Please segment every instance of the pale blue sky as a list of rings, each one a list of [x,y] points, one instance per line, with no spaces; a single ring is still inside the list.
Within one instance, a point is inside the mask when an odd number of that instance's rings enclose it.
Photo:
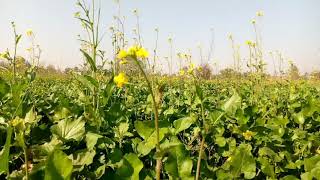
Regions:
[[[279,50],[287,57],[293,59],[302,71],[311,71],[313,67],[320,69],[320,0],[214,0],[121,0],[122,15],[126,16],[126,28],[131,35],[136,21],[131,10],[138,8],[140,15],[141,30],[145,46],[151,51],[154,47],[155,37],[154,28],[158,26],[160,31],[159,42],[159,52],[160,58],[168,56],[169,50],[167,40],[170,34],[173,38],[175,53],[192,49],[194,60],[199,59],[199,53],[197,49],[197,44],[202,44],[204,55],[208,53],[210,39],[211,35],[210,28],[214,28],[215,34],[215,47],[213,58],[219,62],[221,68],[232,64],[232,51],[227,37],[227,33],[232,33],[236,42],[242,45],[241,50],[243,56],[247,56],[245,41],[254,39],[253,29],[250,21],[255,15],[256,11],[263,10],[265,15],[262,19],[261,28],[265,52],[272,50]],[[12,47],[12,35],[10,22],[15,21],[19,32],[24,32],[29,28],[33,29],[43,50],[42,62],[46,64],[53,64],[60,67],[73,66],[82,63],[77,36],[81,31],[81,26],[73,15],[77,10],[74,0],[0,0],[0,51],[4,51],[8,47]],[[112,24],[112,18],[116,13],[117,9],[113,0],[102,0],[102,27],[109,33],[108,29]],[[24,38],[18,52],[23,55],[28,45],[26,38]],[[103,48],[109,51],[111,47],[111,40],[107,35],[103,44]],[[272,67],[272,62],[270,58],[266,58],[267,63]]]

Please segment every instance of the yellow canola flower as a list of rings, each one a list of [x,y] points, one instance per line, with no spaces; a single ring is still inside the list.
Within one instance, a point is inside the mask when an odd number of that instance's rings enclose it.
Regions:
[[[248,40],[245,42],[248,46],[250,46],[254,43],[252,41]]]
[[[140,58],[144,59],[148,57],[149,55],[148,51],[147,51],[142,47],[143,48],[139,48],[136,53],[136,55],[139,59]]]
[[[125,50],[120,50],[117,56],[118,59],[122,59],[126,58],[128,54],[127,53]]]
[[[255,134],[251,131],[248,130],[245,132],[241,134],[243,135],[245,139],[250,141],[252,138],[252,136]]]
[[[33,33],[32,29],[28,29],[26,32],[27,37],[28,36],[32,36],[33,34]]]
[[[197,68],[199,72],[202,72],[203,71],[203,67],[202,66],[198,66],[198,68]]]
[[[256,24],[256,20],[254,19],[252,19],[251,22],[252,24]]]
[[[148,51],[142,47],[137,46],[133,46],[129,48],[128,51],[128,55],[133,56],[135,57],[144,59],[148,57],[149,55]]]
[[[260,17],[264,16],[264,12],[263,11],[259,11],[255,14],[259,17]]]
[[[190,74],[192,74],[194,70],[195,64],[193,63],[191,63],[187,72]]]
[[[132,56],[136,56],[136,52],[138,51],[139,47],[137,46],[133,46],[129,48],[128,51],[128,55]]]
[[[118,73],[120,74],[114,77],[114,82],[116,83],[117,87],[122,88],[123,86],[124,85],[128,83],[128,79],[124,73]]]
[[[128,61],[124,59],[120,61],[120,64],[124,65],[122,64],[127,64],[128,62]]]
[[[182,77],[185,73],[185,72],[182,68],[179,72],[179,73]]]

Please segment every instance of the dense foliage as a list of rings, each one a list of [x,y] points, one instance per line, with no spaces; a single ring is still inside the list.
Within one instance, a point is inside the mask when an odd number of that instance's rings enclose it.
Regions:
[[[0,173],[8,178],[19,179],[27,175],[31,179],[66,179],[70,178],[81,179],[153,179],[155,175],[155,158],[162,156],[162,164],[161,179],[193,179],[195,175],[199,147],[201,143],[200,133],[206,130],[200,175],[200,179],[231,179],[236,178],[255,179],[294,179],[298,178],[309,179],[320,177],[320,115],[320,86],[303,81],[274,81],[266,80],[259,82],[246,80],[202,81],[200,87],[201,91],[188,80],[156,78],[156,98],[159,106],[160,154],[155,151],[156,144],[151,99],[144,82],[137,78],[131,79],[129,84],[123,88],[118,88],[105,76],[98,82],[85,76],[76,76],[76,78],[61,80],[36,80],[28,84],[27,80],[19,79],[12,85],[7,81],[0,79],[0,143],[1,147],[0,160]],[[92,107],[92,97],[87,95],[92,87],[100,87],[99,108]],[[204,106],[204,116],[202,116],[201,101]]]

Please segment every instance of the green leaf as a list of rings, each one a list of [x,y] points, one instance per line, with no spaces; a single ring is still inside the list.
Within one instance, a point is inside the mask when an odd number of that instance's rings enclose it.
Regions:
[[[35,111],[33,106],[27,114],[26,112],[26,115],[24,119],[25,123],[33,124],[36,123],[39,118],[37,117],[37,113]]]
[[[6,83],[6,81],[1,78],[0,79],[0,99],[2,99],[2,97],[6,95],[9,91],[10,90],[10,86]]]
[[[288,175],[284,177],[279,180],[300,180],[298,178],[292,175]]]
[[[295,122],[302,125],[303,123],[304,125],[305,120],[304,116],[302,112],[298,112],[300,113],[297,113],[293,115],[294,119]]]
[[[172,177],[169,179],[193,179],[191,172],[192,172],[193,162],[191,158],[187,155],[189,154],[185,149],[184,145],[181,142],[179,146],[175,146],[170,150],[168,158],[165,163],[164,166],[165,171],[168,173],[169,177]],[[174,138],[173,141],[175,141]]]
[[[81,49],[79,50],[82,52],[90,66],[90,69],[95,72],[97,69],[96,65],[92,58],[88,53]]]
[[[138,134],[144,139],[146,139],[154,132],[153,121],[135,121],[134,124],[134,126]]]
[[[7,129],[7,133],[6,142],[3,148],[0,153],[0,176],[3,173],[9,173],[9,157],[11,142],[12,131],[12,127],[9,126]]]
[[[256,173],[256,163],[254,158],[251,153],[251,151],[252,147],[250,145],[246,144],[240,144],[240,145],[234,152],[231,156],[230,160],[225,162],[227,163],[223,166],[230,166],[230,172],[233,176],[235,178],[240,177],[241,174],[244,174],[245,179],[251,179],[255,177]]]
[[[304,168],[306,172],[308,172],[315,168],[320,167],[320,159],[320,155],[316,155],[314,156],[309,158],[305,158],[304,161]],[[318,164],[319,166],[317,166]]]
[[[144,156],[148,154],[149,154],[150,151],[155,148],[157,143],[156,138],[156,131],[154,131],[148,138],[138,144],[137,150],[140,154]],[[168,132],[168,128],[160,128],[159,131],[159,141],[161,141],[164,137],[167,132]]]
[[[134,135],[132,134],[129,132],[128,133],[129,127],[129,123],[125,123],[123,122],[119,124],[119,126],[114,128],[115,136],[115,138],[119,140],[120,141],[125,137],[127,136],[130,137]]]
[[[241,106],[241,97],[237,94],[239,93],[234,92],[233,96],[228,100],[225,103],[222,107],[222,108],[226,113],[231,114],[235,114],[236,110]]]
[[[101,135],[90,132],[89,131],[86,135],[85,142],[86,140],[86,145],[89,151],[90,150],[94,148],[94,147],[97,143],[98,139],[104,137],[102,136]]]
[[[226,144],[226,139],[223,137],[218,137],[215,139],[215,143],[220,147],[224,147]]]
[[[124,156],[124,159],[126,159],[132,167],[133,168],[133,172],[130,179],[133,180],[139,180],[139,174],[143,167],[143,163],[142,162],[138,157],[137,155],[133,153],[129,153]]]
[[[260,162],[261,166],[261,171],[265,174],[273,178],[275,178],[276,174],[275,176],[274,166],[270,163],[266,157],[259,157],[258,160]]]
[[[70,116],[70,111],[66,108],[64,107],[60,110],[55,111],[54,115],[53,116],[53,121],[60,121],[60,120],[68,118],[69,114]]]
[[[188,117],[184,117],[177,120],[173,122],[173,124],[175,128],[175,134],[177,134],[182,131],[188,129],[194,122],[195,124],[196,118],[194,116],[190,116]]]
[[[94,92],[94,89],[98,88],[98,82],[91,77],[92,76],[84,75],[79,75],[75,74],[75,77],[78,81],[92,92]]]
[[[93,159],[96,154],[95,150],[85,150],[83,151],[79,151],[74,154],[76,155],[71,155],[72,160],[73,159],[72,163],[75,171],[82,171],[84,166],[87,165],[89,165],[93,163]]]
[[[116,174],[119,176],[118,179],[130,179],[130,178],[133,174],[134,173],[134,169],[128,161],[129,160],[123,159],[117,164],[119,164],[119,168],[117,169]]]
[[[73,170],[72,162],[65,153],[59,150],[58,150],[56,151],[55,151],[48,157],[46,166],[45,171],[45,180],[66,180],[71,179],[72,170]]]
[[[79,141],[83,138],[85,131],[85,122],[80,118],[79,118],[75,120],[71,119],[65,119],[58,122],[58,124],[52,126],[51,128],[51,132],[61,138],[65,140],[72,140]]]
[[[17,35],[16,38],[16,44],[18,44],[22,36],[23,35]]]

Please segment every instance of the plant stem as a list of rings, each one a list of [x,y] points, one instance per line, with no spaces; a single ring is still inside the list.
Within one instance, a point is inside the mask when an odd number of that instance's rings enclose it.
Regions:
[[[202,153],[204,145],[205,137],[206,136],[202,135],[202,138],[200,146],[198,159],[197,163],[196,176],[195,180],[199,180],[200,174],[201,161]]]
[[[143,75],[144,79],[146,80],[149,91],[152,97],[153,104],[153,108],[155,116],[155,120],[156,138],[156,151],[159,152],[160,152],[159,134],[158,110],[157,103],[155,99],[155,98],[151,84],[139,61],[138,62],[137,58],[133,58],[136,63],[138,66]],[[157,158],[156,169],[156,179],[159,180],[160,180],[161,166],[161,158],[159,158],[158,160]]]
[[[29,178],[28,169],[28,149],[26,145],[27,144],[24,144],[23,151],[24,149],[24,154],[25,168],[25,172],[26,180],[30,179]],[[25,143],[25,138],[24,139],[25,133],[23,133],[23,139]]]
[[[202,134],[202,138],[199,150],[199,154],[197,163],[196,176],[195,180],[198,180],[200,176],[201,161],[203,148],[204,148],[204,144],[207,131],[205,120],[204,107],[203,103],[203,99],[201,99],[201,112],[203,124],[202,126],[204,127],[204,132]]]

